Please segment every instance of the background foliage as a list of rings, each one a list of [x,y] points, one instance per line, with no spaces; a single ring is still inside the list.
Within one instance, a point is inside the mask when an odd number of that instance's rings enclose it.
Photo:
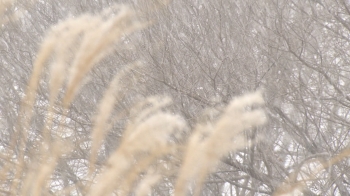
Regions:
[[[211,107],[220,111],[233,97],[263,88],[269,122],[264,126],[244,131],[246,138],[259,141],[239,151],[228,155],[221,159],[218,169],[204,182],[202,195],[272,195],[286,180],[291,185],[305,182],[304,195],[350,195],[349,161],[345,158],[316,174],[315,169],[348,148],[349,140],[349,59],[350,3],[346,0],[275,0],[257,1],[197,0],[193,1],[179,0],[167,2],[140,0],[136,1],[88,0],[81,1],[69,0],[26,1],[19,0],[5,12],[9,17],[14,13],[17,19],[5,21],[0,34],[0,107],[1,133],[0,150],[5,151],[13,146],[11,139],[16,132],[20,107],[40,44],[49,28],[68,17],[77,17],[84,13],[96,14],[116,3],[128,3],[136,12],[140,21],[152,21],[152,25],[138,32],[122,38],[122,43],[116,46],[108,57],[99,62],[91,71],[88,79],[66,114],[68,119],[66,126],[74,131],[75,151],[60,161],[56,173],[57,179],[63,180],[52,191],[80,181],[79,170],[89,157],[89,152],[83,147],[89,139],[97,104],[113,78],[125,65],[138,60],[145,66],[135,69],[137,84],[126,80],[121,82],[124,91],[112,113],[120,115],[109,131],[96,164],[102,164],[120,144],[124,127],[130,119],[130,108],[136,103],[151,95],[162,94],[170,96],[174,103],[168,110],[184,117],[190,128],[194,128],[197,122],[215,119],[215,115],[199,115]],[[49,95],[47,72],[40,82],[38,97],[33,108],[35,116],[30,123],[30,137],[34,142],[45,122]],[[155,187],[151,195],[168,195],[174,189],[174,180],[170,176],[167,181]]]

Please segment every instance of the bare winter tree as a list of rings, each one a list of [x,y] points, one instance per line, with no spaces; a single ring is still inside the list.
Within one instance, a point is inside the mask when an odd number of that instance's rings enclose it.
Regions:
[[[101,166],[122,141],[122,132],[134,114],[128,108],[151,95],[161,94],[170,96],[175,103],[168,110],[182,114],[191,128],[195,128],[197,123],[215,120],[232,98],[247,92],[263,89],[269,121],[266,126],[245,130],[244,135],[251,144],[242,150],[230,154],[221,159],[217,169],[205,180],[201,195],[278,195],[296,189],[306,195],[350,195],[349,163],[346,158],[349,144],[349,109],[350,105],[349,84],[349,61],[350,2],[346,0],[284,0],[254,1],[200,0],[192,1],[180,0],[168,2],[158,1],[135,0],[118,2],[131,4],[139,20],[153,22],[139,33],[123,37],[122,42],[90,72],[90,78],[75,99],[68,113],[58,107],[55,112],[68,118],[66,126],[74,131],[70,137],[74,138],[75,151],[60,161],[53,177],[52,190],[81,183],[81,168],[87,168],[89,139],[97,104],[114,76],[127,64],[139,60],[144,66],[133,70],[133,77],[137,77],[137,84],[127,80],[122,84],[123,90],[120,99],[113,109],[116,120],[103,144],[103,149],[97,158],[96,164]],[[9,148],[16,131],[20,106],[40,43],[49,27],[68,17],[76,17],[84,13],[98,13],[116,2],[111,0],[61,1],[18,1],[12,9],[18,12],[18,19],[9,20],[0,30],[0,80],[1,84],[0,95],[1,149]],[[41,135],[40,131],[47,121],[46,112],[48,96],[48,72],[44,72],[34,110],[35,116],[31,122],[31,138]],[[153,188],[152,195],[170,195],[174,190],[177,173],[171,173],[166,180]],[[179,157],[167,157],[170,161],[181,162]],[[27,146],[36,146],[34,141]],[[185,143],[186,139],[175,142]]]

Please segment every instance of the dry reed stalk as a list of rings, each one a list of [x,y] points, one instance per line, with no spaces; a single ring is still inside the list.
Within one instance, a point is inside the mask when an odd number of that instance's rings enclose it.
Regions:
[[[18,194],[17,189],[22,181],[20,180],[23,173],[23,169],[26,164],[24,161],[24,151],[27,140],[27,134],[30,122],[33,114],[33,109],[39,82],[42,73],[49,58],[53,57],[54,60],[51,67],[50,93],[48,111],[48,120],[44,127],[43,134],[42,146],[39,154],[44,155],[52,149],[58,147],[45,145],[50,143],[50,134],[51,126],[54,115],[53,109],[60,89],[63,85],[64,79],[64,70],[70,63],[69,58],[69,54],[74,44],[79,42],[80,44],[74,55],[74,59],[72,62],[72,68],[70,73],[66,92],[63,103],[66,112],[78,89],[81,84],[82,79],[91,68],[95,64],[109,52],[115,42],[119,41],[122,36],[132,32],[143,27],[143,25],[137,22],[133,13],[126,6],[121,6],[118,14],[111,17],[112,13],[111,9],[104,12],[98,16],[85,15],[77,19],[70,19],[56,26],[52,30],[46,37],[41,46],[34,64],[33,70],[25,95],[26,95],[22,102],[20,116],[18,121],[17,136],[13,139],[21,138],[19,147],[20,151],[18,158],[18,163],[13,171],[14,175],[14,179],[11,188],[14,194]],[[42,185],[43,181],[42,179],[46,179],[52,169],[39,172],[43,174],[38,180],[37,184]],[[63,129],[61,125],[66,120],[62,119],[60,129]],[[83,35],[82,40],[79,40],[81,35]],[[35,157],[30,158],[35,160]],[[95,42],[90,41],[95,40]]]
[[[17,132],[18,136],[22,135],[19,146],[20,151],[14,172],[14,178],[10,189],[14,195],[22,194],[39,195],[46,193],[49,179],[56,167],[58,160],[69,150],[63,148],[72,142],[62,138],[64,129],[65,117],[72,102],[88,72],[104,57],[109,53],[115,43],[125,35],[146,26],[137,21],[134,13],[124,6],[117,6],[118,14],[112,14],[114,8],[109,9],[96,16],[85,15],[75,19],[70,19],[54,27],[45,39],[41,46],[34,64],[33,71],[22,103]],[[123,138],[118,149],[109,158],[107,164],[91,187],[83,188],[90,195],[108,195],[117,190],[122,196],[131,193],[132,188],[142,172],[150,171],[151,164],[166,155],[180,156],[176,150],[179,146],[169,143],[170,137],[180,131],[188,129],[185,121],[179,116],[164,111],[165,107],[172,103],[168,97],[151,97],[138,105],[131,112],[133,117],[126,127]],[[218,120],[214,123],[198,124],[189,140],[175,188],[175,195],[185,195],[189,180],[202,184],[210,171],[214,168],[221,157],[228,153],[247,146],[247,141],[240,133],[246,129],[258,126],[265,122],[264,112],[260,109],[246,110],[246,107],[264,104],[260,92],[243,96],[232,101]],[[39,83],[43,71],[50,57],[52,57],[49,88],[50,89],[49,104],[47,110],[48,118],[44,126],[42,138],[38,142],[41,146],[38,154],[32,155],[26,163],[24,159],[27,137],[31,121]],[[108,130],[109,121],[114,106],[119,99],[120,83],[136,65],[129,66],[119,74],[115,76],[99,105],[91,133],[90,173],[94,171],[97,154]],[[136,195],[146,195],[150,192],[151,186],[160,180],[160,174],[149,174],[138,184],[139,188],[135,191]],[[65,110],[58,129],[55,133],[52,126],[55,115],[54,109],[56,105],[61,106]],[[66,86],[62,100],[57,100],[61,90]],[[199,195],[200,185],[195,188],[195,195]],[[70,67],[67,78],[65,78],[65,70]],[[32,169],[26,172],[25,168]],[[51,140],[56,142],[51,144]],[[32,168],[39,165],[36,169]]]
[[[118,14],[114,15],[113,14],[113,7],[106,10],[97,16],[86,15],[78,19],[78,23],[81,27],[78,32],[74,30],[75,26],[68,19],[65,29],[71,32],[73,28],[74,34],[77,36],[82,34],[82,38],[79,39],[79,43],[73,57],[70,70],[68,76],[67,87],[62,102],[64,112],[63,116],[66,116],[69,107],[79,89],[82,85],[82,82],[86,75],[93,67],[97,63],[110,52],[116,42],[119,41],[122,36],[129,34],[136,30],[143,28],[144,25],[138,22],[137,21],[134,13],[125,6],[116,6],[114,8],[118,8]],[[57,132],[60,135],[64,135],[63,129],[59,128]],[[65,123],[65,118],[62,117],[61,124]],[[58,82],[63,79],[58,78]],[[74,41],[70,42],[74,44]]]
[[[58,59],[56,66],[53,66],[52,71],[56,75],[63,72],[66,66],[63,65],[67,64],[67,59],[65,58],[70,51],[72,44],[78,43],[78,45],[73,56],[66,90],[62,103],[65,112],[67,112],[69,107],[81,85],[83,80],[86,75],[93,67],[97,63],[106,55],[108,54],[113,47],[113,44],[120,40],[121,37],[143,27],[143,25],[136,21],[134,13],[124,6],[118,6],[119,10],[118,14],[111,17],[113,8],[106,10],[97,16],[85,15],[76,19],[67,20],[67,21],[59,25],[57,33],[66,32],[57,39],[60,41],[67,42],[63,47],[57,50],[57,58]],[[57,76],[52,79],[51,86],[52,96],[50,102],[52,103],[57,95],[64,79],[62,76]],[[61,131],[59,129],[58,133],[62,135]],[[65,121],[63,118],[62,123]]]
[[[47,111],[47,115],[48,115],[46,124],[43,130],[43,142],[49,144],[51,140],[50,131],[52,124],[54,113],[53,109],[56,104],[55,102],[58,97],[60,89],[63,88],[63,84],[65,79],[65,71],[71,62],[70,61],[71,56],[72,56],[71,52],[74,51],[74,47],[77,42],[79,35],[85,31],[87,27],[86,22],[93,16],[85,15],[75,19],[70,19],[57,25],[51,29],[51,32],[47,35],[45,40],[53,40],[55,47],[51,52],[50,56],[55,60],[51,63],[50,76],[49,87],[50,91],[48,108]]]
[[[221,157],[231,151],[235,151],[243,147],[247,146],[247,140],[239,134],[244,130],[264,124],[266,119],[264,113],[261,109],[250,110],[246,111],[246,107],[257,105],[262,105],[264,102],[260,92],[256,92],[239,97],[235,99],[228,105],[220,119],[213,125],[209,124],[203,125],[198,125],[194,134],[190,137],[183,163],[178,177],[175,189],[175,196],[179,196],[186,195],[186,187],[190,181],[195,181],[200,185],[195,188],[195,195],[199,195],[200,191],[200,186],[209,172],[214,168]],[[203,131],[208,135],[203,138]]]
[[[151,194],[151,189],[157,182],[161,180],[162,177],[161,174],[157,173],[151,169],[149,169],[145,177],[142,180],[139,185],[136,189],[135,194],[135,196],[147,196],[150,192]]]
[[[42,155],[43,159],[38,161],[37,163],[32,164],[26,178],[24,180],[23,187],[20,195],[41,195],[45,192],[47,188],[47,184],[51,175],[54,171],[57,164],[57,162],[62,155],[70,151],[70,149],[71,148],[67,147],[67,144],[60,142],[56,142],[50,152],[46,151],[45,154]]]
[[[17,131],[18,131],[17,137],[13,138],[21,138],[21,142],[19,147],[20,151],[18,158],[19,163],[14,171],[15,175],[11,190],[16,190],[18,186],[20,177],[22,173],[22,169],[24,164],[24,156],[25,144],[27,140],[27,134],[29,126],[30,119],[32,118],[33,112],[32,108],[34,107],[34,103],[39,82],[46,63],[51,55],[57,43],[55,37],[49,37],[44,40],[44,41],[41,45],[36,59],[34,63],[33,70],[24,98],[21,105],[21,109],[18,127]],[[15,143],[14,141],[10,143]],[[18,136],[21,135],[22,137]]]
[[[317,175],[324,170],[341,161],[350,156],[350,148],[344,148],[339,154],[332,157],[328,160],[324,161],[322,161],[318,158],[312,159],[303,163],[300,167],[300,168],[304,165],[313,163],[317,162],[321,163],[315,168],[314,168],[311,174],[307,174],[306,173],[307,177],[301,181],[297,181],[298,176],[300,172],[300,170],[293,172],[289,175],[285,181],[273,194],[273,196],[288,196],[292,195],[296,192],[302,192],[303,189],[307,186],[306,182],[308,181],[312,181],[317,180]],[[324,156],[324,153],[320,155]],[[293,182],[293,184],[290,183]]]
[[[122,36],[129,34],[136,30],[142,29],[145,25],[138,22],[137,21],[134,13],[125,6],[120,6],[118,14],[112,17],[106,17],[106,15],[112,11],[108,10],[99,17],[92,21],[86,21],[89,25],[89,27],[85,33],[82,39],[73,61],[68,80],[68,83],[65,96],[63,99],[63,104],[64,108],[68,108],[74,97],[80,85],[82,80],[88,72],[92,69],[93,65],[103,58],[112,48],[112,47],[115,42],[120,40]]]
[[[0,13],[1,15],[5,12],[8,7],[12,6],[12,2],[14,1],[10,0],[1,0],[0,3]]]
[[[5,14],[6,10],[12,6],[13,2],[13,0],[0,0],[0,25],[2,25],[7,22],[7,21],[4,14]]]
[[[89,195],[108,195],[116,188],[116,184],[120,181],[122,177],[128,179],[120,188],[122,190],[128,191],[135,179],[135,175],[146,169],[156,158],[168,153],[173,149],[168,142],[170,135],[176,131],[186,129],[186,124],[183,119],[178,116],[163,112],[158,111],[139,122],[139,117],[136,124],[132,124],[127,127],[126,133],[117,151],[109,158],[107,166],[97,179],[98,183],[91,187]],[[150,155],[144,159],[140,159],[138,165],[138,169],[129,173],[131,166],[136,158],[145,153]],[[140,116],[147,117],[141,111]],[[145,112],[154,111],[150,109]],[[156,104],[154,107],[159,108]]]
[[[133,69],[138,68],[142,65],[139,63],[133,63],[135,64],[128,65],[123,69],[119,71],[110,84],[109,87],[104,94],[102,99],[99,104],[97,113],[95,116],[94,124],[91,133],[92,142],[91,146],[90,161],[89,159],[90,167],[90,173],[94,171],[95,167],[95,163],[97,156],[98,150],[104,139],[108,130],[108,121],[112,113],[114,106],[120,99],[121,91],[122,91],[120,82],[126,79],[124,77],[130,77],[130,73]]]
[[[25,11],[22,7],[23,4],[27,5],[25,7],[27,8],[33,6],[33,4],[38,0],[27,0],[24,2],[20,2],[13,0],[0,0],[0,26],[5,25],[8,23],[15,22],[24,15]]]
[[[45,64],[54,48],[55,44],[54,40],[49,39],[44,41],[41,46],[36,59],[34,63],[33,71],[26,91],[25,96],[21,104],[21,109],[19,114],[18,123],[16,127],[17,132],[11,140],[11,144],[16,144],[15,139],[21,139],[18,147],[19,151],[18,158],[17,156],[18,163],[13,171],[14,173],[14,180],[11,186],[11,190],[13,191],[17,190],[17,188],[20,182],[19,180],[23,172],[24,159],[25,149],[26,143],[28,138],[27,133],[29,130],[29,122],[32,117],[33,113],[32,107],[33,108],[39,81]],[[12,148],[15,149],[15,147]]]
[[[140,178],[141,174],[151,167],[152,163],[166,155],[171,154],[175,151],[176,147],[173,145],[169,145],[165,147],[161,147],[158,149],[153,149],[153,151],[149,151],[146,155],[142,156],[142,155],[137,157],[139,158],[137,159],[135,164],[131,167],[123,179],[120,183],[118,187],[122,190],[122,194],[120,195],[128,195],[132,190],[134,184],[138,177]],[[137,186],[142,187],[142,183],[148,183],[145,181],[143,181]],[[165,174],[163,174],[164,178]]]
[[[62,88],[64,80],[66,75],[65,71],[70,63],[71,65],[72,51],[74,56],[75,47],[78,42],[79,36],[89,29],[88,21],[94,20],[94,17],[89,15],[84,15],[80,17],[75,19],[70,19],[55,26],[50,34],[46,39],[51,39],[55,40],[55,49],[52,54],[55,61],[51,64],[50,83],[50,106],[54,104],[59,92],[60,88]]]

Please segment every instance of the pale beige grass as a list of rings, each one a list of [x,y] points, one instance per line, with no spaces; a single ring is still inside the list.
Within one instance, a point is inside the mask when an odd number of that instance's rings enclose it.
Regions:
[[[245,130],[250,129],[264,124],[266,120],[262,107],[264,103],[261,92],[251,93],[233,100],[216,120],[208,120],[197,124],[193,130],[189,130],[187,123],[180,115],[171,113],[166,108],[172,104],[171,98],[163,96],[156,96],[147,98],[130,109],[130,119],[127,123],[119,147],[112,153],[103,167],[97,168],[96,161],[102,145],[111,125],[115,119],[111,118],[115,106],[120,100],[120,96],[123,91],[121,83],[133,74],[133,70],[139,69],[141,65],[137,63],[132,63],[123,69],[114,77],[99,103],[92,121],[90,156],[85,158],[89,163],[89,174],[85,179],[88,183],[76,185],[83,195],[109,195],[113,193],[120,195],[127,195],[132,192],[138,195],[147,195],[157,183],[170,174],[178,174],[175,189],[175,196],[186,195],[191,182],[196,182],[195,195],[200,195],[201,186],[210,172],[214,170],[221,157],[228,153],[248,146],[253,142],[246,139],[241,133]],[[66,129],[65,123],[70,107],[88,74],[99,61],[111,52],[114,46],[122,37],[147,26],[147,23],[139,22],[135,13],[125,6],[114,6],[97,15],[86,14],[74,19],[69,19],[53,27],[49,32],[41,45],[34,63],[33,71],[23,100],[16,130],[21,142],[12,148],[19,149],[19,154],[14,168],[8,169],[12,172],[13,178],[10,190],[12,195],[41,195],[50,193],[49,183],[60,159],[71,152],[75,142],[64,136],[75,130]],[[40,147],[28,158],[26,152],[30,123],[35,114],[34,107],[38,94],[39,83],[43,78],[45,68],[49,66],[49,95],[47,109],[47,118],[41,134],[35,145]],[[164,163],[164,167],[172,169],[168,174],[155,169],[154,164],[158,161],[169,155],[178,159],[179,165],[169,161]],[[184,141],[180,133],[192,134],[185,145],[172,141],[172,137],[177,137]],[[58,128],[52,126],[55,118],[59,119],[60,123]],[[61,108],[64,113],[58,115],[55,108]],[[65,187],[64,192],[68,193],[73,187]],[[258,108],[250,110],[253,106]],[[2,173],[2,178],[7,175]]]

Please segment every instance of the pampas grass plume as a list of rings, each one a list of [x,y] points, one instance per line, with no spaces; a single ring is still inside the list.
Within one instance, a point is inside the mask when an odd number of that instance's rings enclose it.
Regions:
[[[255,92],[237,98],[230,102],[223,114],[214,124],[208,123],[201,125],[197,125],[194,133],[189,140],[186,153],[180,172],[175,189],[175,196],[179,196],[186,195],[186,189],[189,182],[193,180],[197,182],[199,185],[202,184],[206,176],[215,166],[222,156],[226,155],[229,151],[235,151],[243,147],[247,146],[247,141],[240,133],[248,128],[252,128],[263,124],[266,120],[264,113],[261,109],[249,110],[245,109],[253,105],[262,105],[264,102],[260,92]],[[198,185],[195,190],[195,195],[199,195],[200,187]],[[208,135],[203,138],[202,134],[203,130]]]
[[[172,168],[172,173],[177,175],[174,191],[176,196],[186,195],[191,182],[196,182],[195,195],[199,195],[202,186],[207,176],[216,166],[221,158],[230,152],[249,146],[250,142],[242,135],[243,131],[265,124],[266,118],[264,112],[261,107],[264,103],[261,92],[250,93],[232,100],[216,120],[209,120],[196,124],[191,132],[184,118],[168,110],[172,102],[171,98],[164,96],[155,96],[146,98],[129,110],[130,115],[125,127],[123,135],[118,148],[111,152],[104,166],[97,168],[97,157],[109,129],[113,123],[112,118],[115,106],[121,99],[124,92],[122,84],[131,77],[137,82],[136,70],[140,68],[141,63],[133,63],[122,68],[111,82],[98,105],[91,130],[91,144],[90,153],[86,160],[89,173],[86,178],[82,176],[84,183],[75,184],[70,187],[64,187],[55,193],[70,193],[74,186],[82,192],[73,194],[92,195],[109,195],[114,193],[120,195],[128,195],[132,193],[138,196],[148,195],[154,186],[169,174],[159,172],[154,165],[160,160],[165,164],[164,168]],[[60,160],[74,150],[72,144],[77,141],[66,136],[65,132],[74,132],[65,126],[70,106],[88,74],[99,61],[111,52],[114,46],[122,37],[145,27],[148,23],[140,23],[135,13],[125,6],[114,6],[96,15],[87,14],[74,19],[68,19],[53,27],[44,40],[39,49],[18,118],[17,137],[21,139],[19,144],[15,143],[9,151],[19,150],[18,160],[13,168],[4,166],[6,174],[1,173],[1,179],[11,170],[13,178],[10,189],[12,195],[24,194],[35,195],[48,194],[50,181]],[[47,117],[40,136],[34,143],[39,148],[30,153],[26,152],[28,136],[30,132],[31,120],[34,116],[34,107],[38,93],[39,85],[47,65],[50,65],[49,76],[49,95],[47,107]],[[186,144],[186,138],[180,138],[185,144],[174,142],[174,136],[180,136],[182,132],[191,134]],[[181,165],[176,164],[170,161],[164,161],[166,156],[178,159]],[[0,4],[0,13],[4,11],[9,4],[4,4],[4,0]],[[57,108],[63,111],[63,114],[56,114]],[[53,126],[53,122],[58,122],[58,125]]]

